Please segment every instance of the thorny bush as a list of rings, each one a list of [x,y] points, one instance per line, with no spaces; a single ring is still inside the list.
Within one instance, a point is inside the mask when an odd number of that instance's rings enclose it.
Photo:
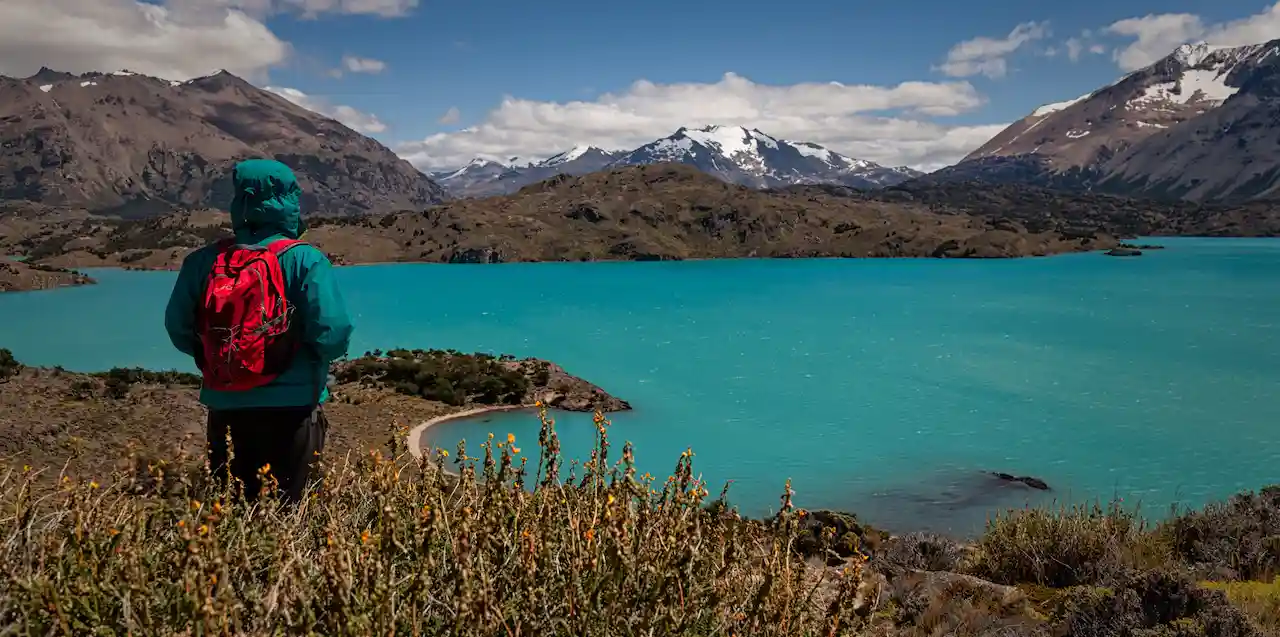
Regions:
[[[845,569],[809,568],[792,548],[804,513],[792,506],[789,485],[777,515],[762,522],[748,521],[708,500],[708,491],[692,470],[692,452],[685,452],[665,483],[636,473],[629,443],[612,465],[606,419],[598,414],[595,448],[579,476],[563,477],[554,422],[543,408],[537,465],[532,471],[513,437],[483,442],[481,458],[468,456],[465,441],[451,460],[445,451],[417,460],[406,454],[404,431],[392,437],[390,452],[325,464],[323,483],[294,509],[266,495],[253,505],[232,492],[216,492],[196,461],[180,456],[153,462],[141,476],[121,471],[111,483],[62,481],[45,488],[28,466],[0,476],[0,626],[12,635],[172,634],[473,635],[842,635],[859,625],[854,603],[864,560],[854,558]]]

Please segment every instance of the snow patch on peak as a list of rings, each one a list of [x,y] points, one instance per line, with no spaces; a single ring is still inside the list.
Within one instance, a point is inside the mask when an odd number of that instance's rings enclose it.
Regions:
[[[1093,95],[1092,92],[1070,100],[1043,105],[1039,107],[1032,112],[1032,117],[1042,117],[1052,113],[1064,110],[1075,104],[1087,99]]]
[[[1142,108],[1151,107],[1164,102],[1185,105],[1195,102],[1213,106],[1219,105],[1239,90],[1226,84],[1227,70],[1187,69],[1177,80],[1153,84],[1145,88],[1141,94],[1130,101],[1127,106]]]
[[[801,155],[820,159],[830,164],[834,157],[835,153],[827,148],[811,142],[797,142],[792,144]]]
[[[120,76],[134,76],[139,74],[133,72],[126,69],[122,69],[109,73],[109,75]]]
[[[553,156],[543,161],[538,165],[547,166],[553,166],[573,161],[593,150],[599,150],[592,146],[576,146],[571,149]]]
[[[1172,55],[1175,59],[1188,66],[1196,66],[1202,63],[1212,53],[1225,47],[1214,46],[1202,41],[1180,45]]]
[[[694,141],[709,147],[715,148],[727,156],[742,152],[753,153],[757,148],[757,142],[769,148],[777,148],[777,140],[765,134],[755,130],[749,130],[740,126],[728,126],[714,125],[698,129],[682,129],[684,135]]]
[[[39,86],[41,87],[38,88],[43,92],[47,93],[51,91],[51,89],[55,86],[52,84],[47,84]]]

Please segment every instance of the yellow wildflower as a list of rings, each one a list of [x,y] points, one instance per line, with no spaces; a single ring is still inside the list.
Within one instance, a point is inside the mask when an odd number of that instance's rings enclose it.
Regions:
[[[98,489],[100,485],[99,484],[99,483],[95,481],[91,481],[90,484],[90,489]]]
[[[508,433],[507,440],[508,444],[510,444],[514,445],[515,441],[515,437],[513,433]]]
[[[371,536],[370,531],[366,529],[362,532],[361,536],[361,540],[362,544],[367,544],[369,541]]]
[[[511,447],[511,451],[513,454],[517,454],[521,453],[521,449],[515,446]]]

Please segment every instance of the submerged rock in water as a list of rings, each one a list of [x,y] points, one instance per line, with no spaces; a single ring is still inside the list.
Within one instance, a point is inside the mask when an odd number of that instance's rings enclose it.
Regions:
[[[1015,476],[1011,474],[1000,472],[991,472],[991,475],[1004,482],[1019,483],[1034,489],[1045,491],[1051,490],[1044,480],[1029,476]]]
[[[1107,256],[1128,257],[1140,256],[1144,253],[1140,249],[1125,247],[1118,247],[1112,249],[1105,253]]]

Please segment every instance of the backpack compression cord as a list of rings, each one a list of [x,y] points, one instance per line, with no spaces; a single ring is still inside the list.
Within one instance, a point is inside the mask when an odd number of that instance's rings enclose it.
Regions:
[[[273,380],[287,368],[299,346],[296,330],[290,329],[294,307],[287,302],[283,272],[279,258],[285,251],[303,242],[293,240],[279,240],[265,247],[239,244],[228,240],[219,244],[219,252],[206,279],[204,302],[199,312],[198,331],[202,346],[204,383],[207,388],[225,391],[242,391],[262,386]]]

